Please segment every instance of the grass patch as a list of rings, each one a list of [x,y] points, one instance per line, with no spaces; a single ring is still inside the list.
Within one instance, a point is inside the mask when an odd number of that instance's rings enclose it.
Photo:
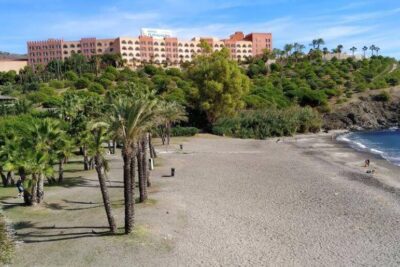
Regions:
[[[10,264],[12,260],[15,250],[14,244],[7,232],[6,224],[4,220],[4,218],[0,213],[0,263],[6,264]]]

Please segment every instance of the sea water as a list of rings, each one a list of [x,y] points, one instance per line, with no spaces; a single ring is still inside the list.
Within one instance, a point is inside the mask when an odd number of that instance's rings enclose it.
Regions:
[[[392,128],[387,130],[372,131],[360,132],[353,132],[344,134],[339,136],[337,140],[348,143],[352,147],[358,150],[369,152],[380,156],[392,163],[396,165],[400,166],[400,129],[396,128]]]

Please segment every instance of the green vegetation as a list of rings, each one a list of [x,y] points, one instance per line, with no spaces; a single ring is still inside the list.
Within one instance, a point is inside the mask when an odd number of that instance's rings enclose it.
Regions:
[[[175,137],[182,136],[193,136],[199,133],[199,129],[195,127],[182,127],[178,126],[171,129],[171,136]]]
[[[251,111],[243,112],[234,117],[223,118],[217,121],[213,128],[213,133],[220,135],[224,135],[241,138],[246,138],[265,139],[268,137],[290,136],[296,133],[302,133],[315,132],[319,131],[322,122],[319,113],[309,107],[304,108],[296,107],[292,107],[287,109],[274,109]]]
[[[6,224],[4,220],[4,218],[0,213],[0,264],[7,264],[11,263],[12,258],[14,251],[14,244],[10,238],[7,233]]]
[[[139,185],[139,202],[145,202],[148,198],[147,187],[151,186],[148,169],[148,157],[156,157],[151,136],[158,134],[164,144],[169,144],[171,136],[193,136],[200,130],[236,137],[264,139],[273,136],[282,136],[319,131],[321,124],[321,113],[329,112],[334,104],[346,102],[355,93],[400,85],[400,69],[396,60],[378,55],[379,48],[371,45],[372,58],[357,60],[353,57],[342,58],[343,46],[338,45],[330,55],[322,39],[315,39],[309,53],[304,53],[305,46],[297,43],[286,45],[284,50],[267,51],[262,55],[239,63],[231,59],[227,49],[212,53],[210,47],[204,41],[201,46],[202,52],[191,62],[182,64],[182,68],[162,68],[147,64],[136,70],[124,68],[120,55],[107,55],[88,59],[77,53],[64,61],[52,61],[47,66],[27,67],[19,72],[0,72],[0,93],[8,96],[0,106],[0,174],[3,186],[12,186],[19,178],[23,182],[25,204],[29,206],[43,203],[45,185],[64,184],[64,166],[72,156],[81,157],[84,170],[96,169],[99,181],[105,209],[111,232],[115,232],[117,228],[113,215],[105,180],[108,164],[104,153],[115,153],[117,144],[122,146],[125,219],[125,233],[131,233],[134,227],[133,214],[135,201],[132,196],[135,185],[136,169]],[[376,101],[390,101],[390,95],[386,91],[375,96]],[[356,48],[352,47],[350,51],[355,52]]]

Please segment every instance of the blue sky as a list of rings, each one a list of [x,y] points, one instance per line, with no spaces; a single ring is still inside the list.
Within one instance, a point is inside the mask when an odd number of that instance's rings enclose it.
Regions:
[[[336,0],[332,1],[318,0],[232,0],[228,1],[206,0],[106,0],[0,0],[0,51],[26,53],[26,40],[37,40],[51,38],[63,38],[68,41],[82,37],[98,37],[137,36],[141,27],[150,27],[171,29],[178,37],[189,38],[196,36],[205,36],[226,37],[233,32],[239,30],[246,32],[273,32],[274,46],[280,48],[286,43],[298,42],[308,45],[313,38],[323,37],[330,49],[339,44],[344,45],[346,50],[354,45],[361,50],[361,46],[374,44],[380,47],[382,54],[395,57],[400,59],[400,0]]]

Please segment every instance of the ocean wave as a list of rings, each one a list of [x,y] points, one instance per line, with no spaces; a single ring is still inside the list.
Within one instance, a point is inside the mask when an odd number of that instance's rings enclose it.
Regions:
[[[378,154],[384,154],[385,152],[372,148],[369,150],[373,153]]]
[[[348,143],[349,146],[356,150],[366,152],[377,155],[390,162],[395,165],[400,166],[400,151],[397,146],[391,147],[382,147],[383,142],[372,139],[365,136],[365,135],[361,136],[357,133],[348,133],[336,137],[337,141]],[[396,132],[399,130],[396,126],[392,128],[385,132]]]

